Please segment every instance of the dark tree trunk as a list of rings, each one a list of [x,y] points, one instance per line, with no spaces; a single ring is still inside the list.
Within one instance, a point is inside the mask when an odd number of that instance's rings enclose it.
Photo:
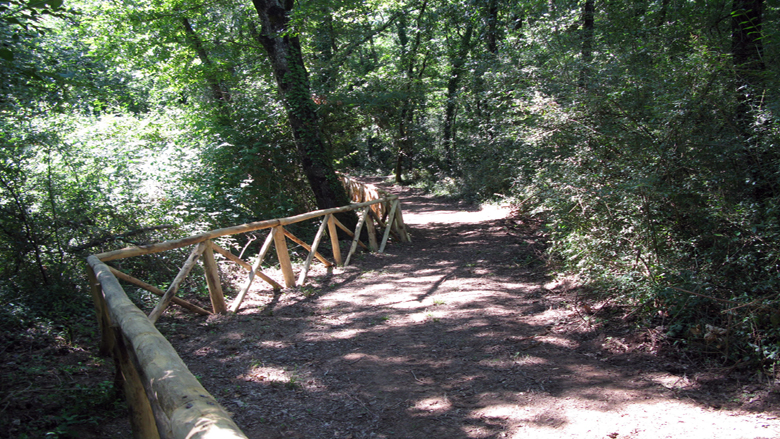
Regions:
[[[303,61],[299,39],[286,33],[289,29],[289,14],[295,4],[292,0],[252,0],[263,27],[257,37],[267,52],[288,117],[289,122],[302,165],[319,208],[329,208],[349,204],[349,199],[332,166],[332,160],[322,139],[317,113],[312,99],[308,75]],[[351,224],[357,223],[354,213],[347,218],[339,218]]]
[[[452,68],[447,88],[447,97],[443,127],[443,144],[445,151],[445,164],[448,172],[451,171],[453,164],[453,146],[455,135],[454,123],[455,119],[456,101],[458,88],[465,72],[464,67],[467,55],[470,49],[473,30],[473,25],[469,20],[465,32],[461,38],[460,45],[452,62]]]
[[[401,48],[401,66],[407,79],[404,89],[407,98],[401,105],[399,112],[397,137],[394,142],[397,146],[397,153],[395,171],[395,179],[397,184],[402,184],[403,165],[404,161],[408,162],[411,169],[414,152],[414,139],[412,135],[412,128],[414,124],[416,93],[416,84],[423,75],[426,65],[425,58],[418,68],[416,58],[421,44],[423,24],[423,18],[427,5],[427,0],[424,0],[417,17],[417,31],[411,47],[407,52],[406,47],[408,43],[407,28],[405,17],[401,16],[398,22],[398,35]],[[415,76],[416,67],[417,71]]]
[[[487,7],[487,21],[486,44],[488,51],[494,55],[498,53],[498,43],[499,39],[498,30],[498,7],[497,0],[489,0]]]
[[[661,7],[659,14],[658,22],[657,24],[659,27],[665,24],[666,22],[667,11],[669,7],[670,1],[671,0],[662,0]]]
[[[754,122],[754,112],[760,108],[763,91],[763,79],[766,69],[763,59],[762,24],[763,0],[732,0],[732,55],[736,78],[737,107],[735,114],[735,124],[743,140],[744,156],[740,161],[749,167],[746,171],[750,184],[751,197],[762,206],[768,198],[777,196],[778,189],[773,182],[771,164],[777,161],[777,152],[761,146],[761,135]]]
[[[404,162],[407,158],[408,143],[408,134],[406,130],[406,109],[401,111],[398,129],[398,135],[395,141],[397,151],[395,168],[394,169],[395,180],[396,184],[403,184],[403,166]]]
[[[732,11],[732,56],[739,87],[755,88],[760,86],[762,76],[766,68],[763,59],[762,28],[762,18],[763,0],[733,0]]]
[[[335,40],[332,17],[329,12],[325,14],[321,21],[316,24],[315,29],[315,35],[313,35],[315,57],[319,63],[320,73],[314,77],[314,85],[317,92],[323,93],[325,98],[333,90],[336,80],[338,66],[333,64],[333,59],[335,47]]]
[[[579,84],[581,88],[586,89],[589,75],[589,66],[592,61],[592,56],[594,33],[595,11],[594,0],[586,0],[583,5],[582,16],[582,40],[581,53],[582,67],[580,71]]]
[[[186,18],[182,18],[182,23],[184,27],[188,42],[191,44],[201,62],[206,68],[206,80],[210,87],[213,100],[223,108],[231,100],[229,88],[219,80],[217,73],[214,69],[214,65],[207,52],[202,42],[191,25],[190,21]]]

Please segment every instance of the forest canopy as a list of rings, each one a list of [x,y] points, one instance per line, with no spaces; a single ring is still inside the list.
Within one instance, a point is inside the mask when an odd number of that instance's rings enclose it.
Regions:
[[[593,293],[636,310],[636,315],[665,318],[669,335],[684,346],[689,332],[709,325],[729,330],[733,343],[708,350],[723,362],[773,367],[780,353],[780,174],[779,75],[780,7],[764,0],[661,1],[350,0],[254,0],[250,2],[143,0],[108,2],[89,0],[0,0],[0,294],[4,332],[44,327],[67,334],[89,331],[91,313],[83,267],[86,254],[347,203],[335,173],[391,175],[394,181],[473,201],[504,200],[514,203],[517,213],[539,220],[549,237],[549,270],[574,276]],[[139,269],[163,280],[175,264],[149,263]]]

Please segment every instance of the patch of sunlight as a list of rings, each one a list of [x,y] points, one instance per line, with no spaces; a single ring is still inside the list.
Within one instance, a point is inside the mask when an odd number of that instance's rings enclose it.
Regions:
[[[488,205],[483,205],[479,211],[469,211],[465,210],[451,211],[429,211],[418,214],[411,212],[403,212],[405,224],[418,224],[441,223],[452,224],[456,223],[465,224],[477,224],[483,222],[506,218],[510,210],[508,206]]]
[[[542,321],[545,325],[552,324],[557,324],[557,322],[561,322],[577,316],[576,311],[572,311],[564,308],[549,308],[543,312],[529,316],[528,322],[532,324],[536,321]]]
[[[552,290],[561,289],[565,291],[571,289],[575,287],[581,283],[580,279],[576,276],[568,276],[564,277],[561,277],[554,280],[543,285],[543,287],[548,290]]]
[[[366,331],[354,329],[341,329],[343,330],[334,331],[330,333],[330,337],[334,339],[338,339],[345,340],[354,338]]]
[[[542,365],[548,362],[546,359],[539,357],[533,356],[529,354],[522,354],[521,352],[517,352],[511,356],[515,364],[527,366],[536,365]]]
[[[445,412],[453,409],[453,406],[449,399],[446,395],[442,397],[436,397],[426,398],[419,401],[414,404],[411,408],[418,411],[430,413]]]
[[[373,283],[371,284],[361,286],[361,294],[367,296],[371,296],[373,293],[380,292],[388,287],[381,283]]]
[[[692,384],[690,379],[686,376],[681,377],[666,373],[659,372],[655,373],[645,373],[645,377],[658,384],[666,388],[671,389],[682,389],[688,387]]]
[[[423,309],[427,307],[416,300],[416,294],[414,297],[410,297],[408,301],[391,304],[390,306],[395,309],[412,310],[419,309]]]
[[[560,337],[550,336],[545,337],[537,337],[537,341],[538,340],[544,343],[561,347],[573,349],[577,347],[579,344],[572,340]]]
[[[443,273],[442,267],[435,267],[437,268],[420,269],[416,270],[415,274],[415,278],[419,278],[421,276],[434,276],[436,281],[441,280],[442,277],[451,274],[448,272]],[[433,264],[435,266],[440,264],[443,262],[449,264],[449,261],[440,261]]]
[[[238,431],[237,427],[225,425],[230,421],[222,420],[214,420],[206,417],[201,417],[193,428],[187,432],[186,438],[196,437],[203,438],[217,438],[221,439],[244,438],[246,437]]]
[[[538,284],[532,283],[522,283],[502,282],[502,286],[504,291],[512,291],[516,290],[525,291],[530,291],[538,288]]]
[[[291,347],[290,343],[280,341],[272,340],[265,340],[267,341],[262,341],[258,343],[259,346],[263,348],[272,349],[283,349]]]
[[[420,323],[428,321],[437,322],[443,317],[443,313],[436,311],[422,311],[424,312],[419,312],[408,315],[408,319],[415,323]]]
[[[225,335],[225,338],[232,340],[240,340],[244,338],[244,334],[240,332],[230,332]]]
[[[669,400],[628,404],[615,407],[609,410],[596,410],[585,408],[574,400],[565,405],[546,410],[535,410],[531,408],[519,408],[514,411],[500,406],[480,409],[491,416],[503,416],[520,425],[510,436],[517,439],[534,438],[600,438],[607,437],[616,438],[651,439],[666,438],[707,439],[714,438],[727,439],[771,437],[780,437],[780,426],[776,421],[760,420],[760,416],[731,414],[725,417],[722,411],[708,410],[694,404]]]
[[[527,413],[526,409],[514,404],[495,404],[473,411],[469,417],[478,419],[485,418],[497,418],[515,420],[522,418]]]
[[[421,276],[419,272],[416,272],[413,277],[408,277],[403,279],[404,283],[418,283],[431,284],[439,281],[442,279],[442,275],[440,273],[433,275],[425,276]]]
[[[255,360],[255,362],[248,372],[237,376],[237,379],[256,382],[281,383],[290,381],[294,374],[289,372],[283,368],[267,366],[260,360]]]
[[[374,355],[357,352],[353,352],[342,356],[345,361],[351,362],[364,361],[385,364],[397,364],[406,365],[410,361],[409,357],[403,356],[392,356],[382,357]]]

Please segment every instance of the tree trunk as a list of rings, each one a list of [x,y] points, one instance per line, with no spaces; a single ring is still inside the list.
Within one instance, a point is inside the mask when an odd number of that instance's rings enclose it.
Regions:
[[[488,51],[494,55],[498,54],[498,43],[499,37],[498,32],[498,7],[497,0],[489,0],[487,7],[487,21],[486,44]]]
[[[666,23],[667,10],[669,9],[670,0],[662,0],[661,5],[661,7],[657,24],[658,28]]]
[[[411,170],[414,145],[412,134],[414,122],[416,93],[417,91],[415,86],[422,76],[426,66],[426,59],[422,60],[421,64],[418,68],[416,58],[420,47],[423,30],[423,19],[428,1],[424,0],[418,13],[415,39],[409,51],[405,50],[408,42],[406,22],[403,15],[398,24],[398,35],[401,48],[401,68],[405,71],[406,81],[404,88],[407,99],[403,102],[399,112],[398,143],[395,172],[395,179],[397,184],[402,184],[403,160],[409,161]],[[414,74],[417,67],[417,75]]]
[[[763,0],[733,0],[732,9],[732,55],[738,83],[738,87],[748,89],[759,87],[762,80],[762,76],[766,68],[763,59],[762,28],[762,18]],[[742,96],[752,96],[749,90]],[[743,102],[749,105],[750,102]]]
[[[594,33],[594,21],[595,11],[594,0],[586,0],[583,5],[582,16],[582,36],[581,57],[582,65],[578,84],[581,88],[586,89],[589,75],[589,66],[592,60],[592,56]]]
[[[762,20],[763,0],[732,0],[732,55],[736,78],[737,107],[735,117],[735,124],[744,142],[744,159],[740,160],[748,166],[747,175],[751,188],[751,195],[754,200],[763,205],[768,198],[777,196],[778,187],[773,183],[771,164],[777,162],[776,152],[761,146],[760,135],[754,123],[754,112],[761,106],[763,82],[766,66],[763,60]]]
[[[447,97],[443,127],[443,144],[445,152],[445,164],[447,172],[451,171],[453,164],[453,146],[455,134],[454,124],[455,116],[457,92],[462,78],[465,72],[464,67],[467,55],[470,49],[473,26],[471,21],[469,21],[465,32],[461,38],[460,46],[452,62],[452,68],[447,90]]]
[[[326,98],[335,87],[337,76],[338,66],[333,64],[333,60],[335,45],[335,38],[333,26],[333,20],[330,13],[326,12],[323,18],[315,26],[315,35],[313,35],[314,56],[319,63],[320,71],[314,78],[314,85],[315,89],[318,93],[322,93]]]
[[[292,0],[252,0],[262,24],[261,32],[256,36],[267,52],[282,99],[288,116],[288,120],[301,161],[303,169],[314,194],[318,208],[338,207],[349,203],[349,199],[334,170],[331,158],[321,136],[318,117],[312,100],[308,74],[303,61],[300,42],[298,38],[287,33],[289,29],[289,14],[295,4]],[[356,215],[352,211],[352,215],[340,220],[348,226],[358,223]]]
[[[185,17],[181,19],[184,27],[188,42],[191,44],[201,62],[206,68],[206,80],[211,90],[212,98],[220,108],[220,112],[224,112],[227,109],[226,104],[231,100],[229,88],[219,80],[213,64],[202,42],[194,30],[189,20]]]

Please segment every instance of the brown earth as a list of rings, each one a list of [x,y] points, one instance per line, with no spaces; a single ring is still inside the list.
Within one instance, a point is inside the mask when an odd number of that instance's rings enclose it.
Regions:
[[[780,387],[775,383],[755,383],[720,369],[702,369],[679,355],[664,354],[663,328],[636,329],[618,319],[627,311],[602,303],[581,303],[576,288],[547,278],[542,260],[544,240],[533,225],[511,216],[508,210],[497,207],[476,209],[397,187],[389,189],[402,196],[405,219],[412,233],[413,243],[389,245],[385,254],[366,254],[331,276],[321,271],[306,286],[276,294],[259,286],[236,315],[209,319],[183,318],[161,320],[161,326],[192,371],[232,414],[249,438],[500,438],[504,437],[637,438],[780,438]]]

